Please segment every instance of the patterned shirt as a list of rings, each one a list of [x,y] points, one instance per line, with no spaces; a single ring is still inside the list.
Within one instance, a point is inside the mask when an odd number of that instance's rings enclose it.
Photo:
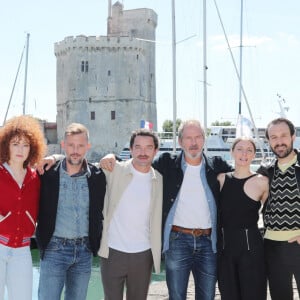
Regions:
[[[300,196],[299,185],[298,187],[295,171],[295,166],[294,164],[287,169],[288,170],[282,171],[276,166],[270,189],[270,195],[265,214],[264,219],[265,225],[268,230],[279,231],[292,230],[296,230],[300,229]]]

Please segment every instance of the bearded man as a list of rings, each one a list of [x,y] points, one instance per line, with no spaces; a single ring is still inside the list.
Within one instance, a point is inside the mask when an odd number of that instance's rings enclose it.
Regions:
[[[283,118],[277,118],[269,123],[266,130],[266,135],[271,149],[274,153],[276,158],[267,168],[270,181],[270,191],[269,198],[265,206],[264,217],[264,222],[266,230],[264,238],[265,256],[270,293],[273,300],[293,300],[293,275],[296,281],[299,295],[300,287],[300,181],[300,152],[292,147],[295,139],[295,128],[290,120]]]

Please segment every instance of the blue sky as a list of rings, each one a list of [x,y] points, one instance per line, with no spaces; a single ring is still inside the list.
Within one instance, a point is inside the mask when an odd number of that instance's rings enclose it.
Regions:
[[[30,35],[29,60],[26,112],[55,122],[56,112],[56,59],[54,53],[54,43],[63,40],[66,36],[87,35],[106,35],[107,0],[69,0],[35,1],[7,0],[2,3],[0,13],[1,26],[0,69],[0,123],[2,124],[12,89],[27,31]],[[243,85],[256,126],[265,126],[272,119],[278,116],[279,107],[277,93],[284,98],[289,109],[287,115],[296,125],[300,127],[300,55],[300,0],[244,0],[243,51]],[[239,64],[240,0],[207,0],[207,76],[208,126],[215,120],[236,122],[238,113],[239,84],[215,7],[216,2],[238,67]],[[176,7],[177,73],[177,116],[182,119],[197,118],[202,121],[204,116],[203,105],[203,12],[201,0],[175,0]],[[158,14],[158,24],[156,32],[156,61],[158,128],[167,119],[172,119],[172,97],[171,0],[123,0],[124,9],[130,9],[146,7],[151,8]],[[22,113],[24,66],[18,80],[9,112],[8,117]],[[249,118],[249,113],[242,99],[242,114]]]

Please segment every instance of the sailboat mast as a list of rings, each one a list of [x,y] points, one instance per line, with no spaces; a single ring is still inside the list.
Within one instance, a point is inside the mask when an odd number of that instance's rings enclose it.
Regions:
[[[242,95],[242,74],[243,56],[243,0],[241,0],[241,5],[240,22],[240,59],[239,70],[240,77],[239,84],[239,110],[238,112],[240,117],[242,113],[241,109]]]
[[[249,105],[242,83],[240,76],[241,75],[238,70],[232,51],[230,45],[221,17],[220,12],[217,5],[216,0],[214,0],[214,2],[217,12],[224,35],[230,54],[237,77],[240,83],[241,91],[245,101],[247,107],[249,112],[250,118],[251,119],[255,134],[255,136],[258,141],[260,150],[264,157],[263,145],[259,138],[258,131],[255,125],[254,119]]]
[[[28,64],[28,60],[29,44],[29,39],[30,35],[31,34],[27,33],[26,46],[26,54],[25,67],[25,71],[24,86],[23,103],[23,115],[25,115],[26,111],[26,96],[27,82],[27,78]]]
[[[206,0],[203,0],[203,89],[204,109],[204,124],[205,133],[207,130],[207,51],[206,32]]]
[[[175,0],[171,0],[172,10],[172,55],[173,79],[173,152],[176,153],[176,121],[177,111],[176,92],[176,31],[175,12]]]

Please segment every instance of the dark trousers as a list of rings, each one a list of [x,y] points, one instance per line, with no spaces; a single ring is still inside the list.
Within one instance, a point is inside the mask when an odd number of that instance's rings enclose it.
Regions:
[[[268,277],[270,293],[272,300],[293,300],[293,288],[292,284],[294,275],[298,290],[298,296],[300,296],[300,246],[297,242],[291,243],[286,242],[276,241],[265,239],[264,243],[265,251],[266,262],[267,276]]]
[[[151,278],[151,273],[153,265],[153,259],[151,250],[147,250],[139,253],[126,253],[109,248],[109,258],[101,258],[101,274],[105,297],[105,300],[122,300],[125,286],[126,284],[126,300],[142,300],[147,299],[147,295]]]
[[[218,253],[218,284],[222,300],[266,300],[267,285],[265,269],[263,241],[261,234],[257,228],[252,229],[223,229],[222,235],[220,238]]]

